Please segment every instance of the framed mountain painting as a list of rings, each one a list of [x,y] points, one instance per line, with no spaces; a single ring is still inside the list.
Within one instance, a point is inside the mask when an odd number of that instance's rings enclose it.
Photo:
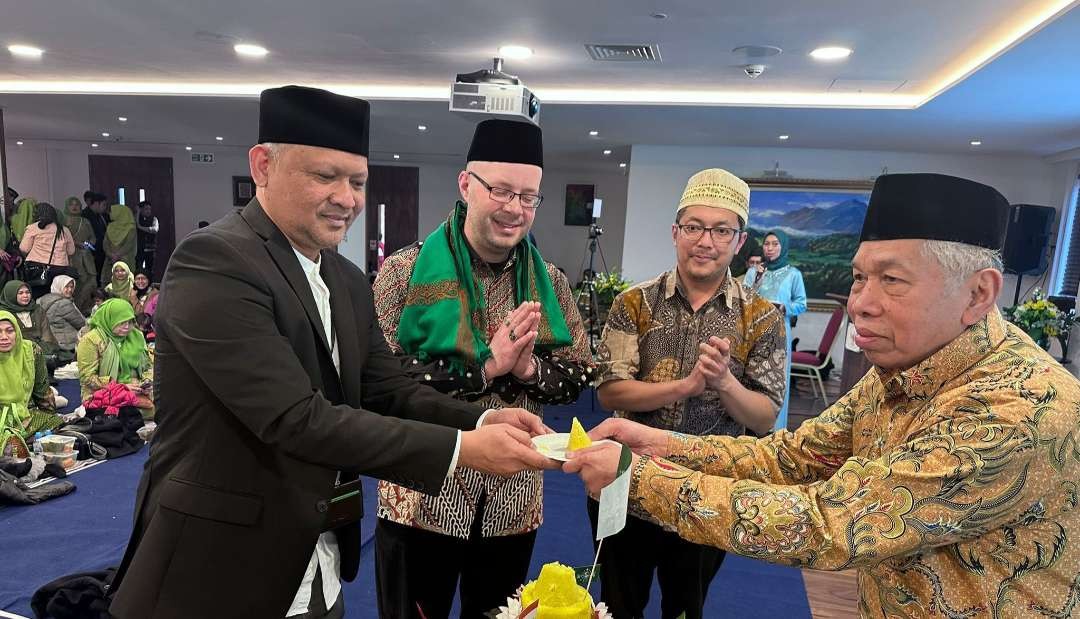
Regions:
[[[745,273],[745,259],[754,248],[760,248],[764,235],[776,228],[787,233],[790,240],[789,263],[801,269],[808,299],[823,299],[827,293],[848,295],[852,281],[851,261],[858,247],[858,240],[869,200],[873,181],[822,181],[802,179],[746,179],[751,186],[749,237],[736,260],[732,265],[732,273]]]

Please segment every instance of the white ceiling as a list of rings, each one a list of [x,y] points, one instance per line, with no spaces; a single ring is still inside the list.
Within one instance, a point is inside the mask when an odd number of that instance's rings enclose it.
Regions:
[[[41,61],[24,61],[0,54],[0,83],[21,81],[41,85],[53,80],[229,83],[404,84],[444,89],[454,74],[486,67],[497,46],[518,42],[535,48],[535,58],[506,64],[540,95],[562,89],[606,88],[612,95],[646,89],[828,93],[835,80],[883,81],[918,93],[1017,14],[1053,4],[1050,0],[907,0],[900,2],[845,0],[809,4],[803,0],[708,1],[464,2],[378,1],[359,6],[339,0],[268,7],[250,2],[64,1],[7,4],[0,27],[0,43],[30,43],[47,49]],[[1080,17],[1080,9],[1072,9],[919,109],[830,109],[653,105],[547,104],[542,112],[549,161],[571,165],[612,165],[628,156],[630,144],[727,145],[968,152],[970,139],[982,139],[982,152],[1046,155],[1080,147]],[[61,94],[0,94],[9,142],[65,141],[86,146],[107,130],[131,148],[141,144],[202,145],[249,146],[257,136],[257,102],[251,98]],[[459,161],[477,117],[451,114],[443,101],[374,101],[373,105],[373,158]],[[583,43],[659,43],[664,62],[654,65],[593,62],[584,52]],[[786,49],[759,80],[747,80],[730,49],[745,44],[774,44]],[[822,44],[842,44],[856,49],[848,61],[823,65],[806,58],[807,51]],[[230,46],[240,40],[264,44],[272,53],[263,61],[240,60]],[[658,10],[670,15],[663,21],[649,16]],[[125,126],[115,121],[118,114],[131,118]],[[616,151],[607,159],[599,153],[605,147]],[[782,144],[775,137],[781,133],[793,136]]]

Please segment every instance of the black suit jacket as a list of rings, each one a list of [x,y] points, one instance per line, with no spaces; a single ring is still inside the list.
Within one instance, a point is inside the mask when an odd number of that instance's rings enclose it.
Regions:
[[[338,471],[369,475],[429,493],[438,493],[452,458],[457,429],[474,429],[482,410],[419,385],[404,375],[396,358],[389,352],[375,316],[371,287],[363,271],[333,252],[322,252],[321,273],[329,289],[341,367],[339,379],[310,287],[290,244],[255,200],[247,208],[189,236],[177,248],[166,271],[155,321],[157,329],[155,384],[158,427],[138,491],[134,527],[117,580],[119,587],[110,610],[119,619],[215,617],[283,617],[297,590],[321,530]],[[359,525],[336,528],[345,580],[354,579],[359,563]]]

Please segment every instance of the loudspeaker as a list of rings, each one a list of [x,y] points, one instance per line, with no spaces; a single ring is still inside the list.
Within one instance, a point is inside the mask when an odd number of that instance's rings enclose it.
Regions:
[[[1011,206],[1009,221],[1003,254],[1003,261],[1007,273],[1026,275],[1041,275],[1047,269],[1049,261],[1049,246],[1055,213],[1053,207],[1020,204]]]

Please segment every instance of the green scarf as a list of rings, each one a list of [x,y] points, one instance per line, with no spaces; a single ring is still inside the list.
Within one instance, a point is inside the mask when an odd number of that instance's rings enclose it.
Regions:
[[[484,320],[486,304],[482,289],[477,285],[471,266],[471,256],[462,230],[467,209],[459,200],[448,219],[426,238],[418,255],[410,280],[404,309],[399,320],[398,339],[405,353],[426,361],[432,358],[450,358],[451,369],[463,374],[466,366],[484,362],[492,355],[485,340]],[[514,280],[515,307],[525,301],[538,301],[541,305],[541,320],[535,347],[546,350],[570,345],[572,340],[544,262],[539,252],[526,238],[515,247]]]
[[[765,263],[768,270],[774,271],[788,265],[789,238],[786,233],[780,230],[772,230],[766,234],[762,241],[769,236],[775,236],[779,242],[781,247],[781,251],[776,260],[770,261],[766,258]]]
[[[141,376],[150,364],[145,340],[141,331],[135,325],[124,339],[113,334],[114,327],[125,322],[135,320],[134,310],[128,301],[120,299],[107,299],[97,310],[89,320],[89,325],[98,331],[106,345],[100,363],[99,375],[108,376],[121,383],[128,383],[134,378]]]
[[[64,202],[62,208],[56,208],[58,224],[70,228],[69,220],[74,217],[81,217],[82,201],[76,196],[70,196]],[[72,203],[78,204],[78,213],[73,214],[69,210]]]
[[[123,244],[130,234],[135,231],[135,221],[131,209],[124,205],[116,204],[111,207],[110,214],[111,221],[108,225],[106,231],[106,238],[115,246],[119,246]]]
[[[33,198],[25,198],[18,201],[15,212],[11,219],[10,225],[11,231],[16,238],[21,240],[26,229],[34,220],[34,213],[37,203]]]
[[[118,281],[110,271],[111,282],[105,288],[106,292],[117,298],[130,301],[130,297],[134,284],[134,275],[128,265],[122,261],[116,261],[111,267],[114,272],[117,267],[123,268],[127,274],[126,278]]]
[[[7,408],[13,406],[16,410],[16,419],[21,421],[28,417],[28,406],[35,382],[35,370],[33,346],[31,342],[23,338],[19,322],[11,312],[0,310],[0,322],[6,321],[15,328],[15,343],[11,350],[5,353],[0,352],[0,407]]]
[[[14,314],[25,312],[31,312],[35,309],[37,304],[36,300],[31,300],[29,304],[25,305],[18,304],[17,296],[19,289],[28,285],[24,282],[19,280],[13,280],[6,283],[0,291],[0,310],[5,310]]]

